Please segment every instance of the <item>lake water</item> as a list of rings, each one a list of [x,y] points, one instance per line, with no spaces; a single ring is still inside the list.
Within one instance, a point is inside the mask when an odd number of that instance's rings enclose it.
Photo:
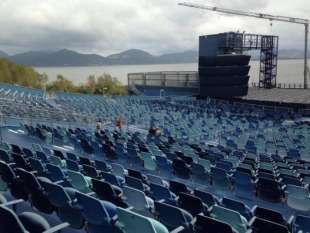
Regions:
[[[84,83],[89,75],[94,75],[98,76],[104,73],[110,74],[124,84],[127,84],[127,73],[143,72],[162,71],[198,71],[198,63],[186,63],[184,64],[166,64],[144,65],[125,65],[103,66],[95,66],[73,67],[35,67],[36,70],[41,73],[45,72],[48,76],[50,81],[55,80],[58,74],[61,74],[68,79],[72,81],[76,84]],[[303,60],[278,60],[278,70],[277,83],[303,83]],[[250,77],[250,82],[258,82],[259,78],[259,61],[251,61]]]

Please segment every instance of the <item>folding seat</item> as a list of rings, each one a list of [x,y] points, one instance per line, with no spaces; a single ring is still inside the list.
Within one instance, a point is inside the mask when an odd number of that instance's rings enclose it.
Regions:
[[[100,233],[104,232],[111,233],[121,233],[121,230],[114,225],[114,223],[116,216],[116,206],[109,202],[97,199],[88,195],[78,192],[77,191],[76,195],[78,203],[81,209],[83,215],[87,223],[87,228],[88,232],[93,233]]]
[[[164,201],[164,202],[169,204],[176,205],[176,195],[170,191],[167,187],[158,184],[152,183],[150,183],[150,196],[153,200],[158,201]]]
[[[66,153],[67,159],[74,160],[75,161],[79,161],[79,159],[77,155],[73,153],[67,152]]]
[[[310,211],[310,197],[309,193],[307,189],[303,187],[291,185],[287,185],[285,193],[286,193],[286,202],[289,207],[297,211],[303,212],[307,212]]]
[[[284,188],[281,184],[276,181],[271,179],[259,178],[257,182],[256,183],[256,195],[264,200],[272,202],[282,202],[284,197]]]
[[[50,163],[56,166],[58,166],[62,168],[65,168],[66,166],[65,160],[59,159],[61,158],[57,156],[53,156],[53,155],[49,157],[49,159]]]
[[[65,158],[64,154],[60,151],[58,150],[53,150],[53,155],[61,159],[62,160],[66,159]]]
[[[227,172],[231,171],[232,167],[233,169],[233,164],[227,161],[220,161],[216,162],[216,167],[224,170]]]
[[[98,170],[106,172],[110,172],[111,170],[111,166],[106,163],[106,162],[99,160],[95,160],[94,163],[95,161],[95,166]]]
[[[256,217],[254,217],[250,222],[251,231],[249,232],[256,233],[289,233],[289,231],[287,227],[283,225]]]
[[[145,175],[141,175],[143,174],[139,171],[131,169],[127,169],[128,175],[129,176],[133,177],[140,180],[145,183],[147,183],[147,177]]]
[[[75,202],[76,196],[75,197],[76,190],[72,188],[67,187],[63,187],[57,184],[45,181],[41,181],[41,183],[47,195],[47,197],[51,204],[56,208],[57,208],[57,214],[61,221],[66,222],[68,222],[72,228],[79,229],[83,228],[85,223],[84,217],[83,217],[79,208],[77,207]]]
[[[88,165],[92,166],[93,165],[91,160],[87,158],[83,157],[79,157],[79,163],[82,165]]]
[[[111,163],[110,166],[111,164],[111,168],[113,172],[113,174],[114,174],[120,177],[124,177],[126,173],[125,169],[121,164],[115,163]]]
[[[253,199],[255,195],[255,184],[252,180],[252,177],[246,173],[238,171],[237,171],[233,174],[232,178],[233,180],[234,192],[236,196],[248,199]]]
[[[269,209],[257,206],[254,206],[252,209],[253,215],[258,218],[262,219],[279,224],[284,226],[288,226],[288,221],[285,220],[280,212],[279,212]],[[290,219],[289,222],[291,221]]]
[[[190,193],[190,191],[184,183],[182,183],[175,181],[169,181],[169,189],[174,193],[177,195],[179,195],[180,192],[186,193]]]
[[[24,155],[13,153],[12,154],[13,159],[15,163],[16,168],[17,167],[22,168],[28,171],[31,171],[31,167],[29,163],[23,156]]]
[[[186,231],[185,232],[189,231],[189,233],[192,229],[193,220],[194,220],[192,215],[186,211],[182,209],[165,203],[159,202],[155,202],[155,214],[157,219],[167,227],[169,231],[171,231],[181,226],[183,226],[184,227]]]
[[[180,193],[179,195],[178,202],[178,206],[192,214],[194,216],[198,215],[199,214],[208,214],[207,209],[208,211],[208,206],[201,201],[201,199],[193,195],[184,193]]]
[[[35,213],[31,212],[25,212],[21,213],[17,216],[13,211],[5,206],[0,206],[0,213],[1,231],[7,233],[29,233],[27,232],[36,233],[50,233],[59,232],[63,229],[69,226],[69,224],[67,223],[63,223],[59,225],[52,227],[50,225],[43,217]]]
[[[143,165],[144,169],[148,171],[157,171],[157,164],[155,159],[151,156],[144,156],[142,157]]]
[[[37,176],[47,176],[48,174],[47,175],[47,170],[41,161],[35,158],[32,157],[28,159],[29,162],[32,169],[33,170],[35,171]]]
[[[293,176],[283,175],[281,176],[280,174],[281,182],[282,183],[287,185],[302,186],[303,186],[302,182],[300,178]]]
[[[30,158],[28,157],[34,157],[34,155],[32,151],[30,149],[26,148],[22,148],[23,153],[26,157]]]
[[[206,216],[201,215],[197,215],[196,218],[196,220],[194,224],[194,232],[197,233],[207,233],[205,232],[212,233],[235,233],[235,232],[230,225],[221,221],[210,218]]]
[[[244,233],[246,232],[248,227],[248,223],[245,217],[241,216],[238,212],[219,206],[215,205],[209,209],[210,214],[210,218],[211,217],[215,219],[226,223],[230,225],[236,232],[240,233]]]
[[[133,211],[134,211],[143,215],[146,216],[152,217],[152,214],[151,214],[154,207],[154,203],[152,199],[148,197],[141,191],[137,189],[126,186],[124,186],[123,189],[123,193],[124,199],[128,205],[133,207]]]
[[[185,179],[189,179],[191,174],[191,170],[190,168],[183,160],[179,159],[174,159],[172,163],[173,173],[178,176]]]
[[[82,165],[79,165],[79,163],[77,161],[69,159],[64,160],[66,161],[66,167],[67,169],[79,172],[82,171]]]
[[[41,212],[49,214],[53,213],[55,209],[54,207],[49,201],[44,190],[39,181],[44,180],[49,181],[49,179],[43,177],[39,177],[37,178],[31,173],[21,168],[16,168],[16,172],[22,181],[22,185],[23,185],[25,191],[27,192],[32,205],[34,206]]]
[[[146,217],[143,216],[126,209],[121,208],[117,208],[117,215],[118,217],[117,224],[123,233],[134,233],[132,232],[139,233],[169,233],[168,229],[162,224],[156,220]]]
[[[70,183],[72,187],[76,189],[80,192],[85,193],[91,193],[92,191],[90,185],[91,181],[87,181],[89,180],[81,174],[81,173],[69,170],[67,170],[68,179],[67,177],[67,179],[69,183]]]
[[[122,208],[127,208],[127,204],[124,201],[122,197],[123,193],[122,189],[107,182],[100,180],[96,179],[92,179],[92,189],[96,194],[98,198],[111,202],[117,206],[124,207]]]
[[[101,173],[101,174],[104,180],[109,183],[113,185],[115,185],[119,187],[123,187],[122,186],[124,182],[124,179],[123,178],[110,173],[104,172]]]
[[[215,197],[211,194],[207,192],[202,191],[197,189],[194,190],[194,195],[202,200],[202,202],[208,206],[209,207],[214,206],[212,205],[218,204],[218,201],[216,197]]]
[[[141,181],[141,180],[134,177],[129,176],[125,176],[125,184],[130,187],[137,189],[143,192],[147,192],[149,189],[149,187]]]
[[[159,169],[160,173],[166,174],[166,173],[170,174],[172,168],[171,166],[171,162],[164,156],[157,156],[155,157],[157,165]]]
[[[36,151],[36,157],[40,160],[45,163],[49,162],[49,158],[45,153],[40,151]]]
[[[168,187],[168,182],[167,182],[160,177],[155,175],[149,174],[147,174],[148,181],[151,183],[161,185],[167,187]]]
[[[249,207],[243,203],[232,199],[226,198],[224,197],[221,201],[221,206],[226,207],[224,208],[230,209],[236,211],[246,218],[249,221],[253,216],[251,211]]]
[[[200,164],[204,167],[206,171],[210,172],[211,168],[211,162],[208,160],[201,158],[198,159],[198,164]]]
[[[212,166],[210,176],[211,174],[212,184],[214,185],[218,188],[225,190],[230,190],[233,188],[232,183],[229,176],[226,172],[225,170],[219,168],[213,167]]]
[[[94,152],[95,152],[93,147],[92,146],[90,142],[85,139],[81,138],[83,139],[80,139],[80,143],[81,147],[85,153],[90,154],[94,154]]]
[[[292,233],[299,233],[297,232],[309,233],[310,225],[310,218],[309,216],[297,215],[292,222]]]
[[[0,149],[0,160],[4,161],[4,162],[8,163],[12,162],[12,159],[10,155],[7,151]]]
[[[193,162],[193,158],[189,156],[184,155],[182,154],[183,155],[178,155],[178,158],[185,162],[187,165],[191,166],[191,165]]]
[[[23,154],[23,152],[18,145],[12,144],[10,144],[12,153],[19,154],[19,155]]]
[[[192,174],[191,179],[192,177],[193,181],[199,184],[207,185],[210,184],[210,176],[209,174],[201,164],[193,163],[191,169]]]
[[[83,174],[89,177],[97,179],[101,179],[101,176],[100,171],[97,170],[96,167],[88,165],[84,165],[86,164],[82,165],[83,169]]]
[[[47,163],[46,166],[48,177],[51,181],[55,182],[60,181],[65,181],[67,178],[67,176],[62,169],[58,166],[51,164]]]
[[[0,175],[2,180],[10,190],[11,195],[17,199],[29,200],[28,199],[28,194],[26,190],[24,188],[22,180],[16,174],[11,166],[2,161],[0,161]]]

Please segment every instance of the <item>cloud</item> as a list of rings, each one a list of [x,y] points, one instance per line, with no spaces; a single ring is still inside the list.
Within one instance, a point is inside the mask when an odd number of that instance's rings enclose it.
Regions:
[[[269,21],[235,16],[229,16],[212,12],[178,6],[176,0],[88,0],[68,0],[64,1],[46,0],[0,0],[0,23],[1,27],[0,42],[0,49],[11,53],[32,50],[53,50],[63,48],[73,49],[83,52],[95,52],[105,55],[131,48],[140,48],[156,54],[192,49],[196,49],[198,45],[198,36],[202,34],[216,33],[226,31],[244,30],[248,32],[275,34],[280,36],[280,47],[285,48],[302,48],[303,42],[303,29],[301,25],[273,22],[272,28]],[[222,0],[202,1],[195,2],[242,10],[310,18],[310,5],[308,0],[297,0],[293,2],[288,0],[275,0],[271,1],[265,0]]]

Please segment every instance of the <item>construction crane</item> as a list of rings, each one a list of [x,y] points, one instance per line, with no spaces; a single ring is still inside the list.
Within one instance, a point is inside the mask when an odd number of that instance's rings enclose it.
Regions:
[[[304,59],[304,88],[307,89],[308,87],[308,79],[307,81],[309,69],[307,65],[308,49],[308,38],[309,24],[309,20],[307,19],[298,18],[283,16],[272,15],[263,13],[259,13],[249,12],[239,10],[235,10],[223,8],[198,4],[186,2],[182,2],[178,5],[195,8],[212,11],[228,14],[244,16],[257,18],[270,20],[271,21],[278,21],[304,25],[305,29],[305,38]]]

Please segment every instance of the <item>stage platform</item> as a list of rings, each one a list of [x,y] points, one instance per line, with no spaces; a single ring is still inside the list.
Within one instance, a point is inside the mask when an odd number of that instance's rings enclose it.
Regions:
[[[263,102],[267,102],[285,104],[310,105],[310,89],[282,89],[278,88],[270,89],[265,89],[253,87],[250,87],[248,91],[248,95],[243,97],[241,97],[241,99],[246,101]]]

